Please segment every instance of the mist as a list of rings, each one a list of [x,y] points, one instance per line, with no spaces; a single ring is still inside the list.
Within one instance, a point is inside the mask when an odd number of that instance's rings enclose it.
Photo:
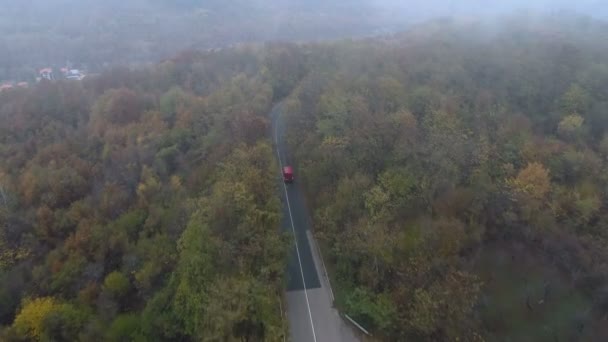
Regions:
[[[412,25],[439,17],[453,16],[458,17],[494,18],[499,15],[519,12],[549,14],[565,11],[597,18],[606,18],[608,11],[600,0],[570,1],[535,0],[494,1],[468,0],[462,1],[336,0],[332,1],[276,0],[229,1],[207,0],[135,0],[129,1],[107,0],[32,0],[25,2],[4,1],[0,5],[0,80],[27,81],[32,80],[38,69],[50,66],[67,65],[97,71],[116,65],[135,66],[158,62],[187,49],[205,50],[221,48],[242,43],[274,41],[300,42],[376,36],[407,30]]]
[[[376,341],[608,341],[608,41],[607,0],[445,0],[0,0],[0,341],[286,341],[357,341],[355,328]]]
[[[550,12],[569,11],[601,17],[606,16],[608,12],[605,2],[598,0],[583,0],[579,1],[557,0],[511,0],[503,1],[493,0],[489,1],[477,0],[444,0],[416,1],[380,0],[370,0],[376,8],[398,10],[399,14],[405,17],[416,20],[427,19],[434,16],[471,15],[481,15],[507,13],[515,11],[527,11]]]

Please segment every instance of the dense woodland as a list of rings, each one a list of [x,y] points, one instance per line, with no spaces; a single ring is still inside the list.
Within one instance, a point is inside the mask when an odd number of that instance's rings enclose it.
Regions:
[[[0,334],[1,341],[79,341],[234,340],[281,341],[286,329],[280,313],[288,240],[280,232],[280,203],[276,189],[278,169],[266,131],[273,94],[271,83],[273,55],[264,56],[244,50],[206,55],[187,53],[148,70],[132,71],[120,68],[83,82],[42,83],[31,89],[22,89],[0,93],[0,201],[0,322],[5,328]]]
[[[289,238],[281,233],[277,165],[270,142],[268,113],[273,104],[282,102],[299,185],[306,191],[317,237],[323,248],[336,293],[336,305],[384,341],[509,340],[604,340],[608,338],[608,177],[608,53],[608,24],[577,16],[515,17],[489,25],[480,21],[442,20],[421,25],[399,35],[378,39],[300,45],[273,44],[210,52],[185,52],[154,67],[138,70],[114,69],[81,82],[55,82],[0,93],[0,340],[15,341],[222,341],[281,341],[288,328],[280,313]]]
[[[326,250],[340,308],[387,341],[515,340],[528,341],[608,340],[608,177],[608,24],[587,18],[558,16],[543,18],[512,17],[488,26],[476,21],[440,21],[422,25],[391,39],[312,47],[307,75],[296,85],[285,106],[290,117],[288,127],[300,177],[314,212],[315,232]]]

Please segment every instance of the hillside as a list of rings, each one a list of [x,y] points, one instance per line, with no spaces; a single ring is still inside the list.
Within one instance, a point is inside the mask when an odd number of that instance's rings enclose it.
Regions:
[[[277,167],[265,132],[273,96],[270,80],[260,72],[272,56],[270,49],[266,58],[248,49],[221,53],[184,55],[155,67],[138,71],[117,69],[81,82],[44,82],[31,89],[17,89],[0,93],[0,191],[0,325],[11,327],[0,333],[0,341],[50,340],[57,341],[185,340],[244,338],[279,342],[286,328],[281,320],[280,303],[286,265],[287,239],[279,233],[280,210],[273,170]]]
[[[245,42],[286,41],[295,42],[367,37],[403,30],[416,23],[443,16],[493,16],[520,10],[524,13],[565,11],[589,15],[598,18],[608,18],[608,12],[599,0],[582,0],[575,3],[565,0],[556,1],[542,0],[495,2],[488,6],[483,0],[450,1],[440,0],[425,1],[363,0],[339,0],[317,1],[291,0],[132,0],[128,1],[108,0],[31,0],[27,1],[3,1],[0,6],[0,82],[33,81],[39,69],[47,67],[63,68],[67,64],[94,74],[115,65],[139,66],[158,62],[186,49],[207,49],[222,48]]]
[[[180,340],[281,341],[288,327],[280,314],[290,236],[282,236],[277,167],[269,137],[269,111],[275,103],[283,103],[290,151],[295,159],[296,183],[306,192],[315,234],[325,255],[336,296],[336,305],[380,339],[388,341],[505,340],[606,340],[608,312],[608,196],[608,116],[608,26],[588,17],[561,14],[539,17],[527,15],[506,17],[497,22],[446,18],[420,24],[403,33],[380,38],[304,44],[267,44],[201,52],[187,51],[156,65],[137,69],[115,68],[80,82],[43,82],[31,88],[0,91],[0,341]]]
[[[89,0],[34,0],[25,2],[4,2],[0,4],[0,31],[4,33],[0,38],[0,81],[31,81],[37,74],[37,70],[44,67],[63,67],[67,61],[79,68],[97,72],[114,65],[133,66],[158,62],[186,49],[208,49],[225,47],[244,42],[289,41],[341,38],[373,33],[375,29],[397,24],[393,18],[389,23],[380,11],[373,10],[363,1],[345,1],[315,2],[295,0],[250,1],[234,0],[226,1],[190,0],[180,1],[158,0],[107,1]]]
[[[340,308],[386,341],[447,340],[603,340],[607,339],[606,272],[608,253],[606,180],[608,85],[608,29],[605,22],[561,15],[544,17],[509,17],[498,23],[473,20],[440,20],[419,25],[390,39],[309,47],[308,74],[296,85],[287,102],[291,140],[301,178],[313,210],[316,234],[326,249]]]

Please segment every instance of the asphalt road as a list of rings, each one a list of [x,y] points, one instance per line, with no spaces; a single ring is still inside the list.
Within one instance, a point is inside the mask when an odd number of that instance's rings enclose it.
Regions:
[[[285,127],[284,122],[281,118],[281,109],[280,105],[274,108],[271,114],[273,138],[275,149],[280,165],[278,181],[280,181],[281,196],[283,204],[283,218],[282,227],[294,237],[294,243],[290,255],[287,272],[288,282],[286,292],[287,305],[286,310],[290,328],[290,341],[295,342],[344,342],[359,341],[350,325],[343,321],[338,312],[333,307],[333,293],[319,251],[310,231],[311,223],[298,178],[298,170],[294,168],[295,183],[286,185],[282,180],[282,167],[286,165],[292,165],[284,140]]]

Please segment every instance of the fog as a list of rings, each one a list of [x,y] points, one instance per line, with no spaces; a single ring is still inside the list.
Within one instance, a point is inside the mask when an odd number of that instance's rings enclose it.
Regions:
[[[91,70],[101,70],[113,65],[137,65],[157,62],[186,49],[205,49],[220,48],[244,42],[285,41],[308,41],[379,35],[406,30],[410,26],[436,17],[457,16],[489,17],[516,12],[544,13],[569,12],[601,18],[608,16],[607,6],[601,0],[564,1],[536,0],[490,1],[476,0],[450,1],[350,0],[234,0],[230,1],[210,0],[32,0],[28,1],[1,1],[0,9],[0,81],[32,78],[35,69],[67,63]]]
[[[440,0],[418,1],[380,0],[370,0],[376,8],[385,9],[389,8],[398,10],[399,14],[411,19],[424,19],[435,16],[458,15],[471,15],[507,13],[515,11],[539,11],[546,12],[571,11],[600,17],[608,14],[608,8],[605,1],[601,0],[582,0],[578,1],[562,0],[508,0],[504,1],[494,0]]]
[[[375,341],[608,341],[608,41],[607,0],[179,0],[0,0],[0,342],[37,341],[282,341],[291,333],[291,341],[353,341],[336,335],[349,329],[341,316],[372,334]]]

